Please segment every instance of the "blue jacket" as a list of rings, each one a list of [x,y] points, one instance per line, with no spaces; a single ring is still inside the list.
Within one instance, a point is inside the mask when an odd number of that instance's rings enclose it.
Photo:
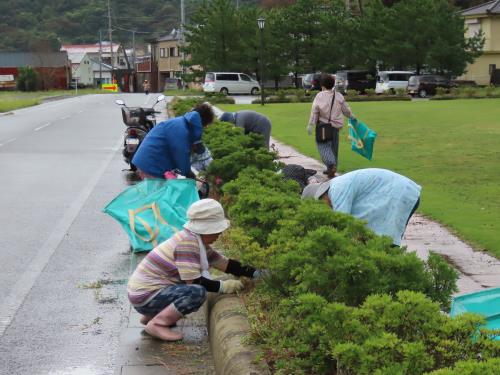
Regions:
[[[174,118],[158,124],[146,135],[131,161],[139,169],[148,174],[159,178],[163,178],[164,173],[171,170],[178,169],[185,175],[189,173],[191,168],[190,157],[192,144],[201,140],[203,129],[200,114],[195,111],[191,111],[182,116]]]

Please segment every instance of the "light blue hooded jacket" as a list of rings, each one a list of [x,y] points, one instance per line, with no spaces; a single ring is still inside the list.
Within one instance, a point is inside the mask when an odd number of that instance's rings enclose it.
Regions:
[[[394,244],[399,246],[406,227],[408,218],[420,196],[421,186],[404,176],[385,169],[369,168],[350,172],[332,179],[330,183],[328,194],[334,210],[346,213],[367,222],[367,226],[380,235],[386,235],[392,237]]]
[[[194,110],[179,117],[174,118],[158,124],[146,135],[134,156],[131,162],[139,169],[148,174],[158,178],[163,178],[164,172],[179,169],[184,176],[189,175],[191,168],[190,156],[192,144],[201,141],[203,129],[200,114]]]

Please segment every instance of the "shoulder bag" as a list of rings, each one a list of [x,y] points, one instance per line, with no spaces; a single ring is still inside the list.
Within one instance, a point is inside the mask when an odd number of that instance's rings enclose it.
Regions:
[[[318,120],[317,124],[316,125],[316,142],[321,143],[327,142],[333,140],[334,136],[334,129],[331,123],[330,122],[326,123],[322,122]],[[331,114],[335,99],[336,94],[334,90],[333,92],[333,96],[331,104],[330,111],[328,118],[329,122],[330,120]]]

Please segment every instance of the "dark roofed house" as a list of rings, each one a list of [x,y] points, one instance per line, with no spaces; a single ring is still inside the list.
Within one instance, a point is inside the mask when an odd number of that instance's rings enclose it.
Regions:
[[[466,37],[470,37],[481,30],[484,34],[485,40],[485,44],[483,48],[483,54],[476,59],[473,64],[468,64],[466,73],[459,78],[461,79],[474,81],[478,84],[483,85],[493,84],[500,85],[500,0],[495,0],[461,11],[460,14],[464,17],[464,21],[466,26]]]
[[[17,79],[19,72],[19,68],[30,66],[38,73],[39,79],[39,88],[43,90],[52,89],[67,89],[71,76],[71,68],[67,53],[63,52],[0,52],[0,75],[12,75]]]

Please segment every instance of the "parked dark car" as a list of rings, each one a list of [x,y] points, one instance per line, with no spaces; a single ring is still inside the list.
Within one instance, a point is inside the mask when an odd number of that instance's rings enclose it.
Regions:
[[[441,87],[448,89],[457,86],[451,82],[451,80],[443,76],[437,75],[432,75],[414,75],[409,78],[407,91],[412,97],[417,95],[423,99],[429,95],[436,95],[436,88]]]
[[[335,89],[341,93],[345,93],[349,90],[355,90],[359,92],[364,93],[366,89],[375,89],[376,83],[375,75],[368,71],[362,70],[341,70],[336,73],[336,78]]]
[[[303,77],[302,84],[303,89],[308,90],[321,90],[320,81],[321,73],[310,73],[312,74],[307,74]]]

